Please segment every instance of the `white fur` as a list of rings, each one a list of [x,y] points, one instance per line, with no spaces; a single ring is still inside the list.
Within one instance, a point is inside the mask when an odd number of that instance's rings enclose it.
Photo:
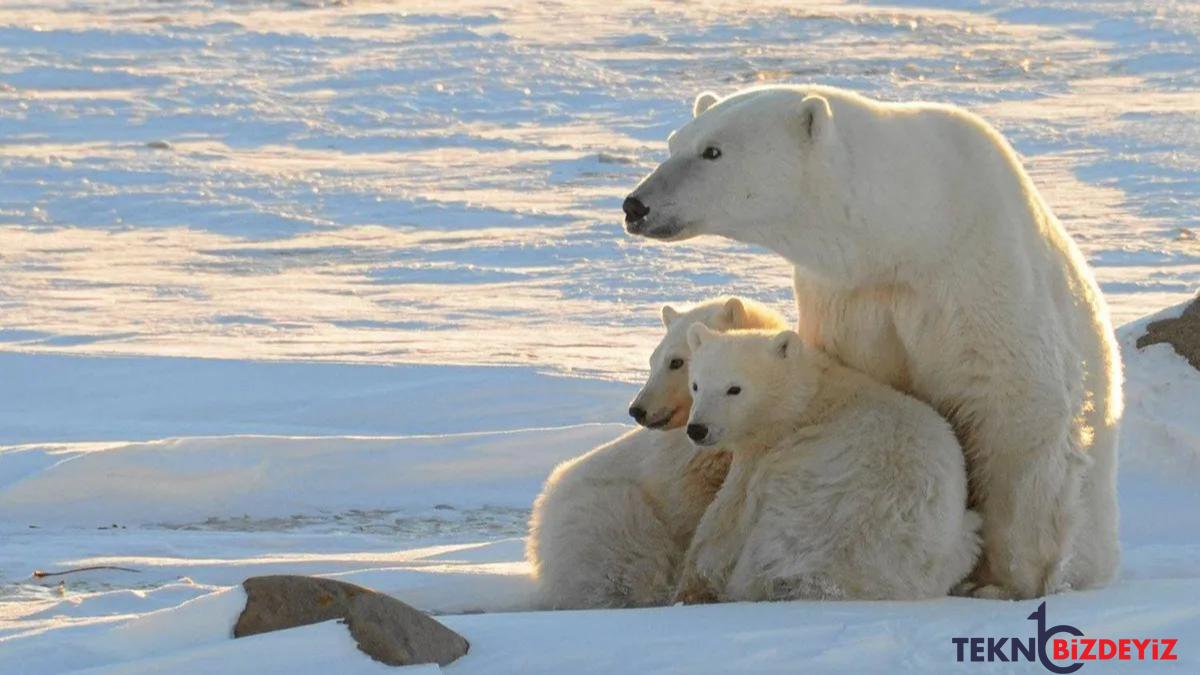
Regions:
[[[686,365],[690,356],[687,340],[687,330],[694,323],[699,322],[715,330],[744,329],[769,329],[780,330],[786,327],[786,320],[765,305],[743,298],[729,297],[707,301],[685,312],[668,305],[662,308],[662,320],[667,332],[649,358],[650,373],[644,385],[632,402],[632,406],[640,407],[647,412],[643,423],[650,428],[671,429],[679,427],[686,421],[691,403]],[[675,368],[670,367],[680,363],[683,367]]]
[[[721,335],[696,324],[688,337],[693,348],[692,380],[697,385],[688,430],[707,429],[702,445],[719,444],[734,455],[728,476],[697,529],[686,558],[676,599],[684,602],[807,599],[917,599],[943,596],[972,570],[979,552],[979,516],[967,508],[966,474],[962,451],[949,424],[928,406],[804,346],[800,336],[793,332],[735,331]]]
[[[1019,597],[1108,584],[1117,569],[1116,447],[1121,408],[1121,367],[1105,302],[1077,247],[1050,211],[1004,138],[978,117],[949,105],[880,103],[840,89],[813,86],[753,88],[714,103],[669,139],[671,156],[633,192],[651,211],[644,220],[628,224],[629,231],[672,241],[710,233],[772,248],[793,263],[802,338],[859,370],[932,404],[952,422],[967,451],[973,498],[984,519],[985,558],[973,576],[980,595]],[[708,146],[721,149],[716,161],[701,158]]]
[[[651,377],[636,398],[654,409],[650,422],[665,418],[660,427],[669,431],[636,430],[555,468],[534,504],[526,553],[538,582],[538,605],[551,608],[628,607],[666,604],[674,590],[683,556],[696,526],[724,478],[729,464],[729,454],[718,450],[698,451],[680,429],[692,401],[687,394],[687,328],[697,321],[718,330],[784,325],[784,319],[763,305],[735,298],[712,300],[685,312],[664,306],[663,317],[667,332],[651,360]],[[685,367],[672,371],[667,366],[677,356],[685,361]]]

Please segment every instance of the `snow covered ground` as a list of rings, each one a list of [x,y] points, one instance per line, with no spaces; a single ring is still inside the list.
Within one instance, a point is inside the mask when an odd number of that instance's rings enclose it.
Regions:
[[[5,0],[0,17],[0,672],[368,672],[383,669],[356,651],[344,628],[332,624],[228,641],[245,575],[280,572],[338,575],[439,613],[474,646],[449,672],[940,671],[956,667],[951,637],[1025,635],[1032,605],[953,599],[927,603],[790,603],[604,612],[530,612],[521,538],[530,502],[551,466],[621,432],[624,409],[656,338],[658,304],[734,292],[789,306],[788,270],[774,255],[721,241],[665,246],[621,235],[618,202],[663,152],[666,133],[686,120],[694,93],[773,81],[821,81],[895,100],[925,98],[964,104],[990,118],[1012,141],[1095,269],[1120,324],[1184,300],[1200,286],[1200,7],[1190,2],[972,0],[875,5],[793,2],[673,4],[652,10],[619,0],[555,4],[481,2],[93,2]],[[1182,660],[1145,669],[1195,671],[1200,627],[1200,378],[1164,345],[1135,351],[1136,324],[1121,331],[1129,369],[1121,483],[1124,565],[1116,587],[1050,599],[1050,618],[1098,636],[1177,637]],[[124,567],[37,578],[32,573],[92,566]],[[1009,671],[1010,664],[961,664],[963,671]]]
[[[95,666],[101,672],[371,672],[379,666],[357,652],[345,629],[332,624],[234,642],[228,636],[244,599],[237,584],[249,575],[279,573],[326,574],[379,589],[435,613],[473,642],[472,653],[446,670],[453,672],[697,672],[835,670],[930,672],[955,666],[951,636],[1025,635],[1032,604],[955,599],[923,603],[791,603],[615,611],[506,613],[528,610],[531,589],[522,541],[529,504],[551,466],[623,431],[613,420],[632,391],[629,385],[539,375],[524,369],[242,363],[154,358],[106,359],[14,355],[0,361],[0,374],[31,389],[15,413],[4,412],[0,468],[0,672],[58,672]],[[1196,667],[1189,648],[1200,639],[1200,419],[1200,376],[1167,346],[1133,349],[1140,322],[1121,331],[1128,362],[1129,401],[1121,476],[1124,560],[1120,583],[1109,589],[1051,598],[1052,619],[1078,626],[1090,635],[1174,637],[1181,640],[1182,668]],[[73,418],[59,432],[67,441],[27,442],[36,429],[55,435],[55,408],[95,422],[97,440],[84,442]],[[116,568],[37,578],[31,574],[95,566]],[[398,434],[375,417],[427,433]],[[491,416],[491,410],[530,425],[519,429]],[[257,414],[262,434],[242,431]],[[31,363],[44,365],[43,377],[21,370]],[[330,383],[324,392],[308,388],[313,380]],[[164,438],[172,429],[186,429],[189,436]],[[113,382],[129,383],[125,392],[110,391]]]

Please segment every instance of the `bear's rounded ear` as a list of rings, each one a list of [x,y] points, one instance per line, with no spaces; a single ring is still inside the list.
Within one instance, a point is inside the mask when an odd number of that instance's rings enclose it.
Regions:
[[[799,334],[789,330],[780,332],[771,340],[770,347],[771,351],[777,356],[782,359],[793,358],[798,355],[803,348]]]
[[[664,327],[669,327],[672,322],[681,314],[672,307],[668,305],[664,305],[661,310],[661,317]]]
[[[693,118],[697,117],[703,113],[719,100],[719,96],[711,91],[706,91],[701,93],[694,99],[693,110]]]
[[[723,309],[723,317],[728,326],[732,328],[743,327],[748,323],[746,310],[743,302],[738,297],[731,297],[726,302]]]
[[[811,142],[816,142],[825,138],[832,132],[833,114],[828,100],[818,94],[810,94],[801,101],[799,114],[800,128],[803,138]]]
[[[716,333],[702,323],[697,322],[692,324],[689,328],[687,336],[687,341],[690,349],[693,351],[697,350],[701,345]]]

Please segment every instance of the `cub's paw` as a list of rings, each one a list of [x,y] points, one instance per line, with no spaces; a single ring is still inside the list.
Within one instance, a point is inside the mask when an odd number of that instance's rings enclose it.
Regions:
[[[769,594],[767,599],[775,601],[788,600],[839,600],[846,599],[848,595],[839,584],[832,579],[823,575],[803,575],[799,576],[779,578],[771,580],[768,589]]]
[[[710,604],[718,601],[717,594],[709,585],[698,577],[682,582],[676,590],[673,597],[672,604]]]
[[[971,580],[963,580],[950,589],[949,595],[959,597],[974,597],[975,591],[981,587],[981,584]]]
[[[716,594],[709,589],[694,591],[680,591],[675,594],[673,604],[683,604],[687,605],[704,604],[712,604],[717,602],[718,598]]]
[[[1011,590],[1001,586],[993,584],[986,584],[973,587],[968,594],[971,597],[980,599],[1003,600],[1012,600],[1017,599],[1018,595]]]

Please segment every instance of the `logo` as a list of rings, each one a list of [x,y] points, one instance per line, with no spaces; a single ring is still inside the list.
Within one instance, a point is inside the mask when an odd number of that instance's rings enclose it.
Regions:
[[[952,637],[958,662],[1040,662],[1045,669],[1056,674],[1074,673],[1090,661],[1177,661],[1175,650],[1177,640],[1169,638],[1090,638],[1074,626],[1065,624],[1048,626],[1046,603],[1042,602],[1027,618],[1036,624],[1036,635],[1028,637]]]

